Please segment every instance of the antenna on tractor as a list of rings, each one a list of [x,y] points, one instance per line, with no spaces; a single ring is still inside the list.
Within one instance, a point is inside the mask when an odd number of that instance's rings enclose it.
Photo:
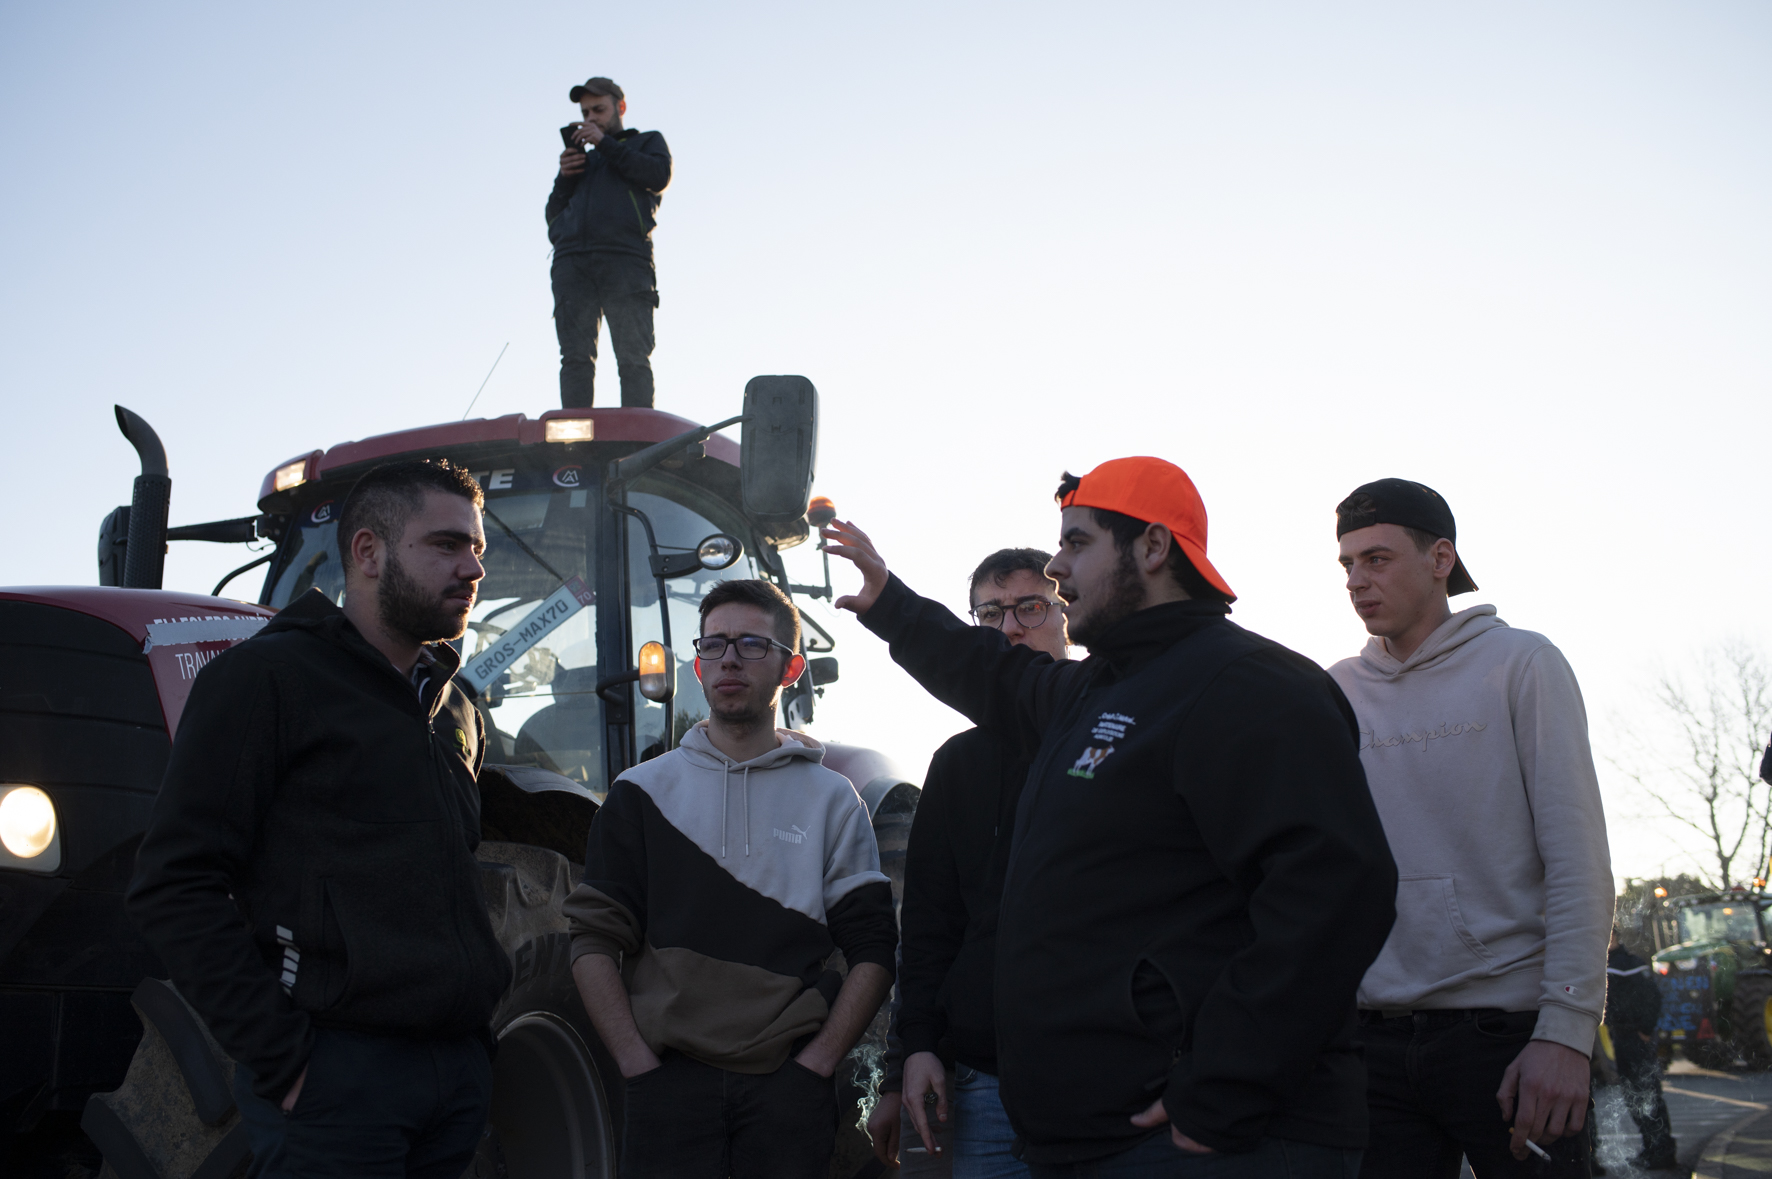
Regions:
[[[506,342],[494,362],[491,368],[465,410],[460,420],[464,420],[483,391],[497,367],[510,343]]]

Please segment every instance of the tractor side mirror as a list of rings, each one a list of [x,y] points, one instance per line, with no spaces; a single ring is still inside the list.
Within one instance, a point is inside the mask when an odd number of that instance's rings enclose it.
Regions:
[[[746,385],[743,410],[745,418],[741,436],[741,479],[743,508],[748,515],[763,520],[795,520],[806,512],[815,470],[817,434],[817,392],[805,376],[755,376]]]

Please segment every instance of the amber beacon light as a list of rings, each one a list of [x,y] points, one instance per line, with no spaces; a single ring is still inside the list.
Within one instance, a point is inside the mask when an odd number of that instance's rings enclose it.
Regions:
[[[668,701],[674,695],[675,683],[675,661],[670,651],[657,641],[648,641],[641,646],[638,653],[638,687],[642,697],[657,702]]]

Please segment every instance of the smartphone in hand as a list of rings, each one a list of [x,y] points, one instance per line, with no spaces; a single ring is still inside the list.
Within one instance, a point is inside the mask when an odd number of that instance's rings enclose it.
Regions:
[[[569,124],[559,129],[563,143],[568,150],[576,148],[582,150],[588,150],[587,146],[575,140],[574,135],[579,125]]]

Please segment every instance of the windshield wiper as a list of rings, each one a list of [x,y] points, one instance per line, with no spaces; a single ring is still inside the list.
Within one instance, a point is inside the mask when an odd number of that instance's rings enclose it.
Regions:
[[[562,584],[568,579],[546,561],[527,544],[487,506],[483,506],[482,510],[485,517],[492,520],[521,550]]]

